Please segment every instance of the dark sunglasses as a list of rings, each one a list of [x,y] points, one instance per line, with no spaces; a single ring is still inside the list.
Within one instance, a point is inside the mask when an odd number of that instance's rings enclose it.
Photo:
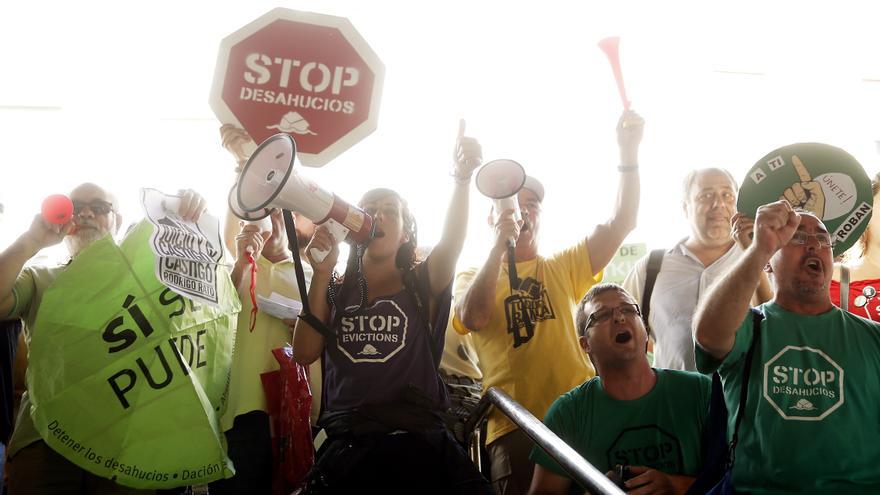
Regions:
[[[100,200],[96,200],[88,203],[73,201],[73,213],[75,216],[80,214],[83,209],[87,208],[95,215],[106,215],[111,212],[115,211],[112,204],[108,202]]]

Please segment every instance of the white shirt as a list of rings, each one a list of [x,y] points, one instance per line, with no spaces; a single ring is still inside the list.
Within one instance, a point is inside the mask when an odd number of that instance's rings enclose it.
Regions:
[[[716,261],[707,267],[690,251],[685,247],[683,239],[664,254],[661,268],[656,280],[650,303],[649,323],[654,334],[654,367],[696,371],[692,330],[692,321],[699,298],[719,279],[727,273],[743,252],[736,243]],[[641,307],[646,275],[648,255],[637,261],[622,285]]]

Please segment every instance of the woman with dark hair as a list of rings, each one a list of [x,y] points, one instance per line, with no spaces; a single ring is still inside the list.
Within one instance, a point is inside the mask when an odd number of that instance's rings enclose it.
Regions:
[[[330,252],[322,262],[309,258],[314,271],[308,296],[311,311],[325,326],[318,329],[301,319],[296,322],[293,347],[294,359],[305,365],[323,356],[324,376],[323,413],[319,422],[329,436],[319,450],[316,464],[309,477],[306,493],[492,493],[488,485],[447,430],[440,416],[449,404],[438,370],[451,301],[451,288],[455,267],[467,231],[468,191],[472,173],[481,160],[481,150],[475,139],[464,137],[462,121],[454,158],[455,185],[441,240],[423,262],[416,259],[417,226],[405,200],[391,189],[374,189],[365,194],[358,205],[373,217],[376,237],[365,247],[352,248],[345,274],[339,278],[333,272],[339,248],[327,229],[319,226],[308,247]]]
[[[854,314],[880,322],[880,269],[880,215],[873,214],[867,227],[859,239],[857,246],[860,255],[852,260],[847,259],[846,264],[836,264],[833,279],[830,286],[831,299],[834,304]],[[872,189],[874,205],[878,205],[878,196],[880,192],[880,172],[872,179]],[[846,293],[847,297],[841,302],[841,292]]]

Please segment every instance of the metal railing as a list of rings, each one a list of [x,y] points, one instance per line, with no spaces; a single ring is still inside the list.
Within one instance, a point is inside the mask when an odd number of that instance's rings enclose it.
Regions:
[[[571,476],[573,480],[593,493],[600,495],[624,495],[623,491],[547,427],[531,413],[500,389],[493,387],[487,391],[469,420],[466,431],[473,431],[486,415],[493,404],[512,421],[537,445],[551,457]]]

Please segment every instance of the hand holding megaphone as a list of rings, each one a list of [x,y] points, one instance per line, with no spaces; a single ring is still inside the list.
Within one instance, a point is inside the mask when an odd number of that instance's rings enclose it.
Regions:
[[[496,240],[496,248],[500,249],[507,248],[515,248],[523,223],[519,209],[514,196],[513,200],[507,198],[500,200],[495,200],[494,211],[494,217],[495,221],[494,225]],[[516,206],[511,208],[511,203]]]
[[[522,218],[517,198],[517,194],[526,182],[526,175],[523,167],[515,161],[506,159],[490,161],[477,172],[476,185],[479,191],[484,195],[494,200],[493,210],[495,219],[496,229],[501,228],[510,233],[508,237],[508,244],[514,247],[519,233],[519,227],[522,223]],[[499,226],[502,214],[509,211],[511,215],[511,220],[516,226],[515,233],[511,232],[512,225]]]
[[[327,221],[317,227],[313,236],[305,250],[314,271],[318,272],[322,271],[331,272],[335,266],[339,254],[338,244],[344,236],[340,239],[331,229]]]

